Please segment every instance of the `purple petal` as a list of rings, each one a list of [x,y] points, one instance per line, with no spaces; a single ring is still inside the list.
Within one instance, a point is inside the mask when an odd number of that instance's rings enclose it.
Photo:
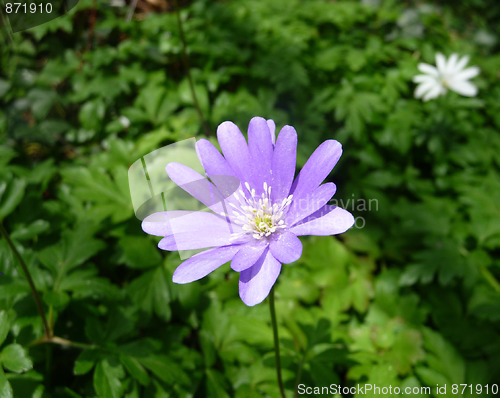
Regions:
[[[230,175],[234,177],[235,173],[227,161],[212,143],[205,139],[201,139],[196,142],[196,150],[201,163],[206,172],[207,176],[216,175]]]
[[[204,204],[216,213],[225,212],[225,209],[222,203],[228,196],[227,191],[235,191],[239,185],[239,181],[236,177],[228,176],[221,176],[225,181],[223,189],[219,189],[199,173],[189,167],[179,163],[172,162],[165,167],[168,175],[178,186]],[[222,184],[221,180],[218,184]]]
[[[295,200],[297,200],[308,194],[317,188],[329,174],[338,161],[342,153],[342,147],[340,143],[334,140],[327,140],[320,145],[313,153],[304,166],[293,184],[292,191]]]
[[[159,236],[166,236],[172,234],[172,231],[169,220],[169,217],[166,212],[156,212],[146,217],[143,221],[141,225],[143,231],[150,235]],[[181,216],[189,214],[193,212],[185,211],[176,211],[174,216]]]
[[[259,196],[263,191],[263,183],[271,184],[271,164],[273,153],[272,143],[268,125],[265,119],[259,117],[255,117],[250,120],[248,131],[248,147],[253,170],[253,181],[256,192]]]
[[[337,206],[327,205],[305,219],[300,223],[291,228],[290,231],[299,236],[304,235],[333,235],[342,233],[351,228],[355,220],[351,213]]]
[[[175,233],[194,232],[203,225],[208,226],[216,226],[220,229],[225,228],[234,232],[239,232],[241,228],[236,225],[228,223],[225,218],[212,213],[192,211],[167,211],[154,213],[146,217],[142,223],[142,228],[146,233],[157,236],[164,236],[171,235]]]
[[[260,258],[258,262],[248,269],[240,273],[239,288],[239,293],[240,297],[245,304],[249,306],[253,306],[261,302],[267,297],[281,270],[281,263],[273,257],[268,249]]]
[[[274,233],[270,243],[270,251],[274,258],[280,262],[285,264],[293,262],[299,259],[302,253],[302,244],[300,240],[294,233],[288,232],[283,233],[279,234],[275,237]]]
[[[295,173],[297,145],[297,134],[294,128],[290,126],[284,126],[279,133],[272,160],[272,192],[271,192],[273,201],[277,202],[282,200],[289,195]]]
[[[310,215],[327,204],[328,201],[332,198],[336,191],[336,187],[335,184],[330,182],[322,185],[309,194],[297,199],[293,199],[288,212],[285,222],[287,226],[292,226],[299,221]]]
[[[201,253],[199,253],[188,259],[178,266],[173,275],[173,282],[181,284],[189,283],[202,278],[222,265],[231,260],[235,253],[239,250],[239,246],[226,246],[207,250]]]
[[[217,247],[229,245],[233,242],[230,239],[231,234],[221,234],[217,232],[214,232],[209,235],[200,233],[194,235],[191,233],[179,233],[167,236],[160,240],[158,247],[163,250],[172,251],[192,250],[213,247]]]
[[[249,268],[255,264],[263,254],[268,246],[266,240],[257,240],[253,239],[245,245],[241,245],[241,248],[238,252],[233,258],[231,264],[231,268],[236,271],[239,272],[243,271]]]
[[[275,122],[272,119],[268,119],[267,122],[271,137],[271,140],[274,147],[276,140],[275,130],[276,128]]]
[[[252,182],[252,167],[249,150],[246,141],[244,137],[238,128],[234,123],[226,121],[219,125],[217,132],[218,141],[225,158],[240,180],[242,182]]]
[[[227,245],[231,243],[231,239],[232,233],[241,233],[241,227],[230,223],[223,217],[211,213],[201,212],[192,212],[175,217],[179,212],[174,212],[155,213],[164,216],[164,222],[159,222],[156,227],[150,218],[146,224],[147,228],[155,232],[169,232],[158,244],[159,248],[165,250],[188,250]]]

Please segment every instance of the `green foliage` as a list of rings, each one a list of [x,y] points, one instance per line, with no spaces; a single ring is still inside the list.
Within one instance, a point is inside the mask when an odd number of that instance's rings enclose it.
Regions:
[[[238,297],[238,275],[226,265],[201,281],[186,285],[174,285],[171,278],[180,258],[156,249],[157,241],[143,233],[131,207],[127,170],[141,156],[170,143],[193,137],[206,138],[197,105],[214,135],[217,124],[230,119],[243,128],[255,114],[274,119],[277,125],[292,124],[299,133],[299,167],[322,140],[334,138],[342,142],[344,152],[330,179],[339,186],[334,203],[354,213],[357,225],[341,237],[305,237],[302,259],[283,267],[276,290],[285,389],[291,397],[297,380],[309,386],[375,384],[379,386],[420,387],[443,385],[496,383],[500,380],[500,208],[500,128],[499,43],[500,6],[494,0],[399,2],[392,0],[243,0],[182,2],[180,13],[187,45],[187,64],[172,2],[155,2],[167,10],[145,12],[140,1],[132,22],[126,20],[127,7],[115,7],[104,1],[83,0],[66,15],[32,29],[1,38],[0,63],[0,220],[31,274],[55,340],[49,345],[44,339],[44,328],[18,259],[2,236],[0,245],[0,397],[128,397],[279,397],[274,366],[273,337],[266,303],[248,309]],[[464,98],[452,92],[426,104],[412,97],[418,62],[432,63],[437,52],[467,54],[482,72],[474,81],[480,89],[477,98]],[[193,100],[187,69],[188,65],[197,102]]]

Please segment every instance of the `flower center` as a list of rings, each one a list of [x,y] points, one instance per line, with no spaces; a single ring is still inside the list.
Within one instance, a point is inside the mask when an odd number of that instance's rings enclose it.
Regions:
[[[441,79],[441,83],[443,87],[448,88],[449,88],[449,84],[448,77],[446,76],[442,76]]]
[[[245,186],[249,194],[246,194],[241,188],[234,196],[238,202],[237,204],[229,203],[234,210],[232,219],[234,223],[242,226],[243,233],[235,233],[231,238],[236,239],[244,235],[251,234],[254,238],[259,240],[269,236],[279,229],[287,228],[284,221],[284,216],[288,207],[292,201],[293,195],[288,196],[279,203],[272,203],[271,194],[271,188],[265,181],[263,185],[264,191],[260,197],[256,196],[255,189],[251,189],[249,184],[246,181]]]

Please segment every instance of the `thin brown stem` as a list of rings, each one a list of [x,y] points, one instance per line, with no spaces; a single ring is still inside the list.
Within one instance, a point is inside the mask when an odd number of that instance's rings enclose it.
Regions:
[[[43,323],[44,331],[44,337],[48,338],[52,337],[51,329],[47,321],[42,305],[42,303],[36,289],[30,273],[28,269],[24,260],[15,246],[12,241],[7,231],[4,227],[2,222],[0,220],[0,233],[6,240],[15,257],[16,257],[27,279],[30,289],[35,300],[38,311]]]
[[[187,46],[183,28],[182,20],[180,14],[178,0],[175,0],[175,11],[177,19],[179,31],[180,38],[182,45],[182,57],[188,80],[191,93],[196,110],[201,123],[205,131],[206,137],[211,135],[210,129],[205,119],[201,110],[195,90],[193,80],[190,72],[190,68],[188,59],[187,54]]]

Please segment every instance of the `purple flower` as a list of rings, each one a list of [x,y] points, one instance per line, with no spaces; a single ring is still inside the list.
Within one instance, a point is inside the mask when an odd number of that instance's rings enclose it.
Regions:
[[[209,248],[182,262],[174,272],[173,281],[177,283],[187,283],[200,279],[227,262],[231,261],[231,268],[240,273],[239,284],[239,294],[244,303],[249,306],[257,305],[267,297],[281,270],[282,263],[290,263],[299,259],[302,252],[302,244],[298,237],[302,235],[331,235],[345,232],[354,224],[354,218],[349,212],[341,208],[327,204],[337,189],[332,182],[322,184],[340,158],[342,151],[341,144],[334,140],[325,141],[316,149],[295,179],[297,136],[295,129],[290,126],[283,127],[276,141],[274,121],[256,117],[250,121],[248,129],[248,144],[237,126],[231,122],[224,122],[218,127],[217,135],[223,156],[209,141],[202,139],[196,143],[197,153],[208,179],[186,166],[178,163],[169,163],[166,168],[167,174],[180,187],[207,206],[212,212],[169,211],[152,214],[143,221],[142,228],[146,233],[164,237],[159,243],[159,248],[165,250],[184,250]]]

